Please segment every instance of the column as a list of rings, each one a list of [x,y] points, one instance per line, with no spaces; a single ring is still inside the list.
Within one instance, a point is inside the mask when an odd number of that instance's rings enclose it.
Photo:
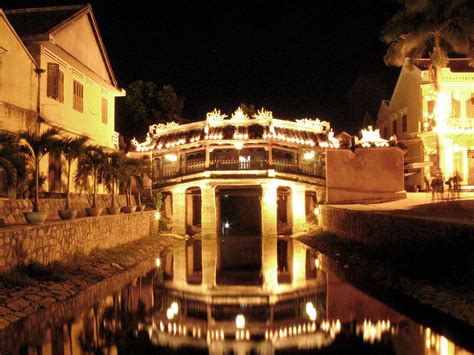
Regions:
[[[177,286],[183,287],[187,285],[186,278],[186,240],[174,240],[173,243],[173,284]]]
[[[270,289],[276,287],[278,283],[277,280],[277,184],[268,183],[262,184],[262,202],[261,206],[262,222],[262,268],[264,287]]]
[[[215,187],[206,184],[201,186],[201,227],[202,249],[202,285],[205,287],[215,287],[216,283],[217,248],[217,242],[218,244],[216,221],[217,216],[216,211],[216,206]]]
[[[172,189],[171,191],[172,195],[173,215],[173,224],[172,231],[174,234],[183,235],[185,234],[185,227],[186,211],[185,207],[186,203],[185,187],[180,186]]]
[[[293,250],[292,281],[293,286],[296,286],[304,284],[306,279],[306,249],[303,243],[297,242],[293,244]]]
[[[303,232],[307,230],[306,216],[305,201],[305,187],[298,185],[292,185],[291,188],[292,203],[293,217],[293,234],[299,233]]]

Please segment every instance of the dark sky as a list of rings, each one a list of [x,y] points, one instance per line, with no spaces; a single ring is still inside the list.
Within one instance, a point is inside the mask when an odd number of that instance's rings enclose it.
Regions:
[[[379,39],[380,29],[398,8],[392,0],[300,1],[170,1],[102,1],[91,2],[113,68],[121,88],[136,80],[151,80],[160,85],[171,84],[179,95],[186,98],[184,116],[191,120],[203,119],[206,112],[218,107],[229,114],[242,102],[269,109],[279,118],[319,117],[329,120],[338,130],[345,129],[352,131],[360,126],[365,110],[378,110],[380,98],[389,98],[399,70],[384,67],[383,57],[386,47]],[[45,1],[0,0],[0,6],[6,9],[50,5],[77,4],[77,1]]]

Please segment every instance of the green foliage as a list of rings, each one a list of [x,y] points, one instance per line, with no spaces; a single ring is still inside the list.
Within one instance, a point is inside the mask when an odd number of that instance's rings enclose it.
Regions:
[[[472,35],[474,26],[474,6],[471,0],[405,0],[402,7],[387,23],[381,33],[381,40],[390,45],[384,59],[386,65],[401,66],[406,57],[411,58],[429,56],[433,65],[438,68],[446,63],[448,53],[456,53],[471,56],[472,52],[470,36]]]
[[[178,96],[170,85],[164,85],[162,90],[158,90],[156,83],[138,80],[130,84],[127,89],[127,96],[118,101],[118,108],[117,123],[119,131],[123,134],[126,142],[135,137],[140,141],[144,140],[148,127],[153,124],[163,122],[169,122],[174,121],[179,123],[183,122],[182,113],[184,106],[184,98]]]
[[[161,193],[157,193],[155,197],[155,210],[160,211],[163,204],[163,194]]]

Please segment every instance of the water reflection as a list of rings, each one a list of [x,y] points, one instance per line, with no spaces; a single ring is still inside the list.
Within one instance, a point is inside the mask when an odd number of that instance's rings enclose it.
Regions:
[[[270,354],[285,351],[313,352],[317,349],[324,349],[331,353],[438,354],[466,354],[470,353],[428,328],[422,326],[342,280],[324,268],[325,259],[294,241],[293,245],[291,282],[268,290],[262,285],[226,285],[213,288],[184,282],[182,278],[176,278],[176,264],[173,273],[169,267],[166,280],[162,283],[166,260],[171,264],[176,257],[160,256],[160,269],[155,269],[102,300],[92,307],[83,310],[77,318],[65,320],[59,324],[52,324],[46,329],[36,329],[36,334],[16,334],[9,339],[23,339],[15,342],[8,342],[8,330],[2,337],[2,346],[13,354],[81,354],[86,353],[105,354],[188,353],[234,353],[238,354],[255,353]],[[300,257],[294,254],[298,249]]]

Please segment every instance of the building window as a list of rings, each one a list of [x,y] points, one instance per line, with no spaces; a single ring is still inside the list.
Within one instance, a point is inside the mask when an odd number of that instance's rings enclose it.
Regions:
[[[73,82],[73,109],[80,112],[83,112],[83,85],[77,81],[75,79]]]
[[[107,124],[108,122],[108,102],[106,98],[102,97],[102,123]]]
[[[454,118],[460,118],[461,114],[461,105],[460,101],[453,98],[452,101],[452,106],[451,117]]]
[[[397,135],[397,120],[393,120],[392,123],[392,135]]]
[[[60,102],[64,102],[64,74],[59,68],[59,64],[53,63],[48,63],[47,68],[47,96],[56,100]]]
[[[405,115],[407,114],[403,115],[402,120],[402,128],[403,132],[407,132],[407,115]]]
[[[472,96],[470,99],[466,100],[466,116],[469,118],[474,118],[474,93],[470,95]]]

